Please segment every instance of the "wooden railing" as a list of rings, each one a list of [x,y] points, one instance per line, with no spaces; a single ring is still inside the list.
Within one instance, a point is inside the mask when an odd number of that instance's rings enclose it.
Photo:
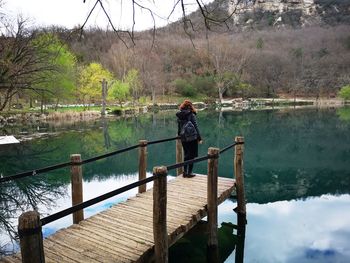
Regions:
[[[169,170],[177,169],[177,176],[182,173],[184,165],[191,164],[207,160],[208,164],[207,201],[209,235],[208,242],[209,247],[218,247],[218,238],[217,234],[218,220],[218,202],[217,198],[218,186],[218,161],[221,154],[234,147],[234,172],[236,183],[237,205],[236,212],[245,219],[246,210],[244,188],[243,163],[244,141],[243,137],[236,137],[234,143],[227,146],[222,149],[210,147],[207,155],[183,162],[183,156],[181,142],[179,137],[175,137],[162,140],[148,142],[140,139],[139,144],[107,154],[88,159],[83,161],[80,154],[72,154],[70,162],[2,178],[1,184],[6,181],[19,179],[28,176],[34,176],[41,173],[71,165],[72,207],[66,209],[41,219],[38,211],[31,211],[23,213],[19,218],[18,229],[22,258],[22,262],[45,262],[43,243],[42,228],[45,225],[70,214],[73,214],[73,223],[76,224],[85,219],[83,209],[136,187],[140,193],[146,192],[146,183],[154,181],[153,190],[153,226],[155,253],[156,262],[168,262],[168,244],[166,219],[167,211],[167,175]],[[83,201],[82,165],[94,161],[131,150],[139,147],[139,180],[133,183],[84,202]],[[153,176],[146,178],[147,160],[147,146],[153,144],[159,143],[172,140],[176,140],[176,163],[168,166],[158,166],[153,168]]]

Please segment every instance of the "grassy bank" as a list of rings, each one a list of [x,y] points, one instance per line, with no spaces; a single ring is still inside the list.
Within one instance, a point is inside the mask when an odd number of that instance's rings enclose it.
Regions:
[[[204,96],[198,96],[196,97],[190,98],[193,102],[201,102],[202,104],[197,106],[218,107],[251,108],[258,108],[262,106],[300,106],[304,105],[327,106],[340,105],[347,104],[343,100],[335,98],[336,99],[322,99],[296,98],[277,98],[273,99],[269,98],[252,98],[245,100],[241,98],[226,99],[219,103],[213,98],[209,98]],[[74,105],[70,106],[68,105],[63,107],[45,109],[44,113],[41,113],[40,108],[33,108],[25,107],[21,109],[12,109],[9,111],[0,112],[0,116],[3,119],[14,118],[26,120],[31,119],[60,120],[58,119],[92,119],[101,117],[102,106],[93,106],[87,107]],[[120,116],[123,115],[143,113],[150,110],[159,111],[157,110],[177,109],[178,105],[188,98],[177,96],[159,96],[154,104],[151,102],[150,98],[142,98],[138,104],[133,106],[131,101],[127,103],[123,106],[107,105],[106,109],[108,114]]]

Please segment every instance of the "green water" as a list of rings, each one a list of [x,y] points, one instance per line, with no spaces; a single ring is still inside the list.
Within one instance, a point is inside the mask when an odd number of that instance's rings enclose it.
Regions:
[[[334,109],[296,109],[226,112],[202,111],[197,114],[204,144],[200,145],[199,156],[206,154],[209,146],[223,147],[233,142],[234,136],[240,135],[245,137],[244,162],[248,220],[245,248],[245,262],[350,262],[350,108]],[[0,146],[0,173],[4,176],[57,163],[69,161],[70,153],[80,153],[84,159],[135,144],[141,139],[153,140],[175,136],[177,127],[173,112],[162,112],[121,119],[111,118],[90,122],[43,124],[7,127],[0,132],[26,138],[44,132],[41,137],[21,142],[21,144]],[[3,252],[19,248],[16,243],[9,243],[9,236],[14,234],[12,227],[16,228],[16,219],[22,210],[37,208],[44,216],[70,206],[70,182],[69,169],[63,168],[54,172],[1,185],[0,196],[1,211],[0,226],[0,246]],[[138,170],[137,149],[127,153],[101,160],[83,166],[84,180],[84,201],[134,181]],[[170,262],[205,262],[205,252],[201,248],[205,242],[202,236],[195,233],[182,240],[170,250]],[[175,141],[148,146],[148,172],[153,166],[173,164],[175,160]],[[220,243],[221,261],[234,262],[234,237],[231,230],[221,226]],[[219,176],[233,177],[233,151],[228,151],[219,158]],[[235,222],[236,216],[232,210],[235,206],[234,200],[228,200],[219,207],[219,227],[222,222]],[[85,210],[87,217],[135,193],[130,192]],[[71,223],[71,218],[67,217],[44,227],[43,231],[46,236]],[[195,172],[206,173],[207,166],[205,162],[195,166]]]

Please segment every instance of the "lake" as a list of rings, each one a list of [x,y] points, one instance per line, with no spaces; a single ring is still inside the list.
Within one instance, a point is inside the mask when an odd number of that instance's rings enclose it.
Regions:
[[[244,256],[245,262],[350,262],[350,108],[275,109],[254,111],[247,110],[218,112],[205,110],[198,113],[198,121],[204,143],[200,145],[199,156],[206,155],[208,147],[223,147],[232,143],[235,136],[241,135],[245,137],[244,169],[247,204],[247,224]],[[2,128],[0,135],[8,134],[33,138],[20,144],[0,146],[0,175],[5,176],[54,164],[69,161],[70,154],[80,153],[84,159],[139,143],[139,139],[153,140],[173,137],[177,130],[174,110],[119,119],[109,118],[86,122],[37,123],[25,126],[18,125]],[[15,233],[17,218],[24,211],[36,208],[44,216],[71,206],[69,168],[64,168],[50,173],[3,184],[0,190],[0,247],[2,254],[18,249],[18,244],[10,239]],[[138,151],[133,150],[124,154],[107,158],[83,166],[84,201],[137,180]],[[236,223],[235,200],[228,199],[219,208],[219,241],[221,261],[234,263],[234,237],[229,223]],[[205,262],[205,237],[200,228],[181,240],[170,249],[170,262]],[[175,141],[148,146],[148,172],[150,176],[153,166],[174,164],[175,160]],[[233,151],[227,151],[219,158],[219,177],[233,177]],[[135,189],[84,210],[86,216],[90,216],[136,193]],[[72,223],[71,215],[43,227],[43,234],[47,236]],[[205,162],[195,165],[194,172],[206,174],[207,166]],[[169,179],[175,174],[171,170]]]

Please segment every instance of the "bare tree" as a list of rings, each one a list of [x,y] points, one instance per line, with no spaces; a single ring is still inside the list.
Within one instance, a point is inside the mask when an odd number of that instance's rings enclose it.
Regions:
[[[154,51],[152,51],[146,56],[139,56],[142,60],[141,65],[142,65],[140,73],[141,73],[142,80],[146,90],[151,93],[151,98],[153,103],[155,103],[156,95],[162,94],[163,96],[165,92],[165,87],[164,74],[158,74],[163,70],[162,65],[161,57]]]
[[[44,49],[48,43],[38,41],[34,41],[37,35],[35,31],[29,31],[26,27],[26,20],[18,17],[16,29],[9,24],[3,21],[3,30],[0,36],[0,111],[2,111],[15,95],[30,91],[35,93],[42,94],[42,92],[47,92],[47,90],[36,86],[40,83],[45,82],[45,74],[42,74],[56,69],[49,65],[50,58],[54,55]]]
[[[213,66],[217,89],[220,101],[224,100],[223,99],[223,95],[227,92],[229,88],[233,86],[240,83],[242,74],[245,67],[249,58],[249,54],[245,50],[241,48],[232,46],[232,40],[227,37],[216,37],[214,41],[208,46],[209,58],[210,56]]]

